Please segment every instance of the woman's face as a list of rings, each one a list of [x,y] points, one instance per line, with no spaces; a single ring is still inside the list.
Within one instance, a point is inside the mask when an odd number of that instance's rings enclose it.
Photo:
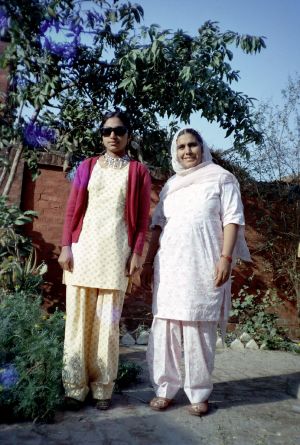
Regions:
[[[179,136],[176,142],[177,146],[177,160],[185,170],[186,169],[194,167],[201,163],[202,159],[202,146],[198,140],[193,134],[189,133],[184,133],[183,135]]]
[[[123,156],[125,153],[125,149],[127,145],[129,137],[128,136],[128,132],[120,118],[116,117],[111,117],[105,122],[102,128],[102,138],[103,144],[108,154],[114,157],[119,156]]]

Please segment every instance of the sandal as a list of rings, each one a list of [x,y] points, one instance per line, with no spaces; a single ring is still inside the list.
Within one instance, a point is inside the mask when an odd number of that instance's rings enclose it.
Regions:
[[[192,404],[188,407],[188,410],[189,414],[196,416],[200,416],[207,414],[209,410],[208,400],[203,402]]]
[[[100,399],[102,400],[97,400],[96,403],[96,409],[101,410],[105,410],[109,409],[111,401],[111,399]]]
[[[174,402],[172,401],[174,400],[161,397],[154,397],[150,402],[149,404],[151,409],[158,411],[161,411],[166,409]]]

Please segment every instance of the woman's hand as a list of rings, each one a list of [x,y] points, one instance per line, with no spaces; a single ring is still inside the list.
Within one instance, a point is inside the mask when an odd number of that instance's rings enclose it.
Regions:
[[[126,269],[126,276],[131,276],[133,275],[141,269],[142,263],[142,257],[139,255],[135,253],[133,253],[129,258],[127,262]]]
[[[233,223],[228,223],[224,228],[224,237],[222,249],[223,254],[222,255],[216,266],[215,273],[215,286],[218,287],[222,286],[229,278],[231,273],[231,256],[236,242],[238,231],[238,225]]]
[[[215,275],[215,286],[218,287],[222,286],[229,278],[231,274],[231,265],[227,259],[223,257],[221,257],[216,266]]]
[[[152,279],[153,273],[153,263],[157,252],[159,247],[159,240],[162,230],[161,226],[155,226],[151,231],[151,237],[148,250],[143,267],[140,278],[141,278],[141,286],[146,290],[151,290]]]
[[[141,286],[146,290],[151,290],[152,279],[153,273],[153,267],[151,263],[144,263],[141,274],[140,278],[141,280]]]
[[[58,260],[59,263],[62,269],[67,271],[72,272],[73,270],[73,256],[72,251],[70,246],[63,246],[59,257]]]

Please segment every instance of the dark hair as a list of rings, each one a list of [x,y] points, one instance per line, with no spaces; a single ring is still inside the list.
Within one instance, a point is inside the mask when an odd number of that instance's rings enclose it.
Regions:
[[[124,112],[118,109],[106,113],[103,118],[101,128],[105,124],[108,119],[115,117],[119,118],[122,122],[125,127],[126,127],[128,131],[128,135],[130,136],[132,132],[132,128],[128,115]]]
[[[179,132],[177,139],[184,134],[188,133],[193,135],[197,139],[203,149],[203,140],[200,134],[195,130],[191,128],[186,128]]]

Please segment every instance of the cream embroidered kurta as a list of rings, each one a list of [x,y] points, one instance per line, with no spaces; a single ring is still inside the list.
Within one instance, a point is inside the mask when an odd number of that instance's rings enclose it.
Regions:
[[[163,228],[160,238],[160,247],[155,258],[154,271],[153,313],[155,317],[188,321],[219,321],[222,304],[228,313],[230,302],[230,291],[231,283],[229,279],[223,286],[216,288],[214,284],[215,272],[215,267],[220,257],[223,241],[223,227],[230,223],[244,225],[243,209],[238,185],[233,181],[225,183],[221,181],[204,182],[183,187],[167,195],[163,201],[158,204],[152,220],[152,226],[159,225]]]
[[[103,169],[98,161],[93,170],[88,186],[88,204],[81,233],[78,242],[72,244],[72,249],[74,264],[72,273],[64,271],[64,284],[93,288],[121,290],[125,292],[127,287],[128,279],[125,275],[126,263],[130,254],[127,231],[124,217],[124,213],[129,164],[120,170],[109,167]]]

